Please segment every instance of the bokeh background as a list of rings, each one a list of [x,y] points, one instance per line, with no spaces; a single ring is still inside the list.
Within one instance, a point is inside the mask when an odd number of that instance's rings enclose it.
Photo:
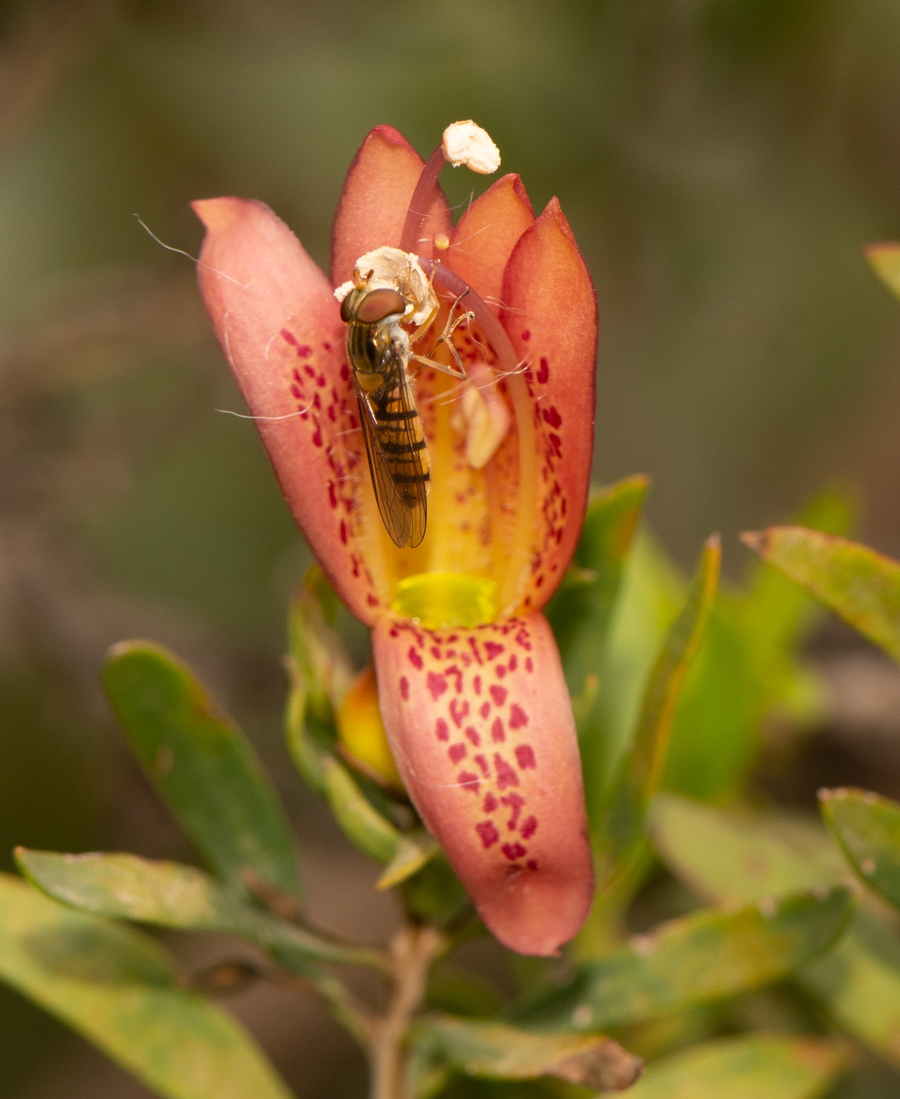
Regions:
[[[846,484],[860,504],[859,535],[883,551],[900,556],[900,309],[868,270],[861,250],[868,241],[900,238],[900,8],[891,0],[462,0],[449,4],[348,0],[2,0],[0,25],[0,864],[14,843],[64,850],[131,849],[151,857],[191,857],[125,753],[96,684],[105,647],[122,637],[153,636],[186,656],[247,728],[276,778],[302,839],[314,916],[349,934],[384,935],[393,917],[388,901],[371,894],[372,870],[350,851],[292,773],[280,740],[282,622],[287,598],[310,558],[282,505],[251,424],[216,410],[243,411],[200,306],[190,260],[155,241],[196,255],[202,233],[187,204],[192,198],[234,193],[270,202],[325,268],[332,214],[348,162],[372,125],[390,121],[426,156],[449,121],[473,117],[489,130],[538,208],[558,194],[597,284],[601,314],[595,476],[599,483],[636,471],[652,475],[651,526],[676,561],[687,567],[710,530],[723,532],[726,572],[737,578],[748,563],[735,534],[786,518],[826,483]],[[896,673],[833,622],[823,627],[811,651],[827,674],[831,702],[813,754],[795,756],[769,786],[786,801],[809,806],[817,782],[856,782],[896,795],[900,789],[900,687]],[[146,1097],[149,1093],[32,1006],[0,988],[0,1097]],[[249,992],[234,1002],[301,1097],[362,1095],[363,1067],[352,1047],[312,1005],[283,993]],[[450,202],[462,206],[486,181],[446,172]],[[896,1095],[898,1077],[873,1072],[863,1096]],[[181,945],[193,965],[201,947]]]

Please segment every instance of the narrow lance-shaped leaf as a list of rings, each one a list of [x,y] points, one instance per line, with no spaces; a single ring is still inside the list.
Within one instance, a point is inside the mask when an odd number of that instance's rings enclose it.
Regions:
[[[720,809],[675,795],[658,794],[649,815],[652,842],[668,866],[697,894],[712,901],[743,904],[796,891],[840,883],[847,877],[845,867],[826,830],[814,819],[792,815]]]
[[[900,563],[856,542],[800,527],[786,526],[745,533],[741,539],[763,559],[803,586],[817,599],[900,662]]]
[[[3,874],[0,878],[0,978],[74,1029],[157,1093],[170,1099],[247,1099],[289,1099],[289,1092],[249,1035],[223,1009],[177,987],[169,955],[149,936],[97,917],[68,910],[17,879]]]
[[[393,859],[402,834],[398,828],[372,806],[347,768],[332,757],[326,757],[323,763],[326,795],[334,817],[348,839],[364,853],[382,862],[388,863]]]
[[[110,652],[104,672],[104,687],[133,751],[147,775],[212,868],[233,887],[241,890],[247,870],[286,893],[297,894],[300,888],[294,844],[283,809],[249,741],[231,720],[219,712],[194,675],[170,651],[149,642],[137,641],[118,644]]]
[[[829,842],[825,830],[795,818],[730,811],[668,799],[663,800],[659,817],[654,809],[654,840],[669,867],[702,897],[732,902],[769,898],[784,889],[819,881],[819,889],[847,873],[839,853]],[[844,935],[832,950],[795,973],[795,981],[822,1001],[832,1019],[895,1064],[900,1065],[900,943],[895,932],[864,911],[855,911]]]
[[[822,790],[819,794],[823,815],[855,872],[868,885],[896,907],[900,909],[900,803],[871,792],[842,788],[833,790]]]
[[[289,621],[289,651],[288,662],[291,684],[286,713],[286,737],[289,750],[298,769],[308,784],[328,801],[336,821],[349,840],[365,854],[387,864],[395,857],[402,833],[368,798],[350,771],[336,756],[336,713],[352,682],[352,671],[338,639],[328,624],[323,601],[327,597],[325,581],[315,566],[308,574],[292,606]],[[395,884],[408,875],[402,875],[390,884]]]
[[[631,546],[649,484],[649,477],[635,476],[620,481],[606,488],[589,504],[573,564],[545,611],[558,644],[565,674],[576,714],[588,707],[597,689],[601,653],[625,561]]]
[[[612,1091],[622,1090],[631,1086],[641,1073],[642,1061],[622,1048],[618,1043],[603,1035],[545,1034],[530,1032],[502,1023],[466,1019],[444,1015],[425,1016],[414,1025],[412,1042],[417,1053],[425,1053],[470,1076],[491,1079],[532,1079],[544,1076],[555,1077],[583,1087]]]
[[[23,872],[39,888],[58,901],[95,914],[138,921],[162,927],[223,932],[243,936],[272,951],[295,972],[307,968],[311,962],[323,961],[384,967],[383,954],[377,950],[347,945],[285,922],[237,900],[200,869],[171,862],[146,860],[129,854],[100,854],[68,855],[17,848],[16,859]]]
[[[761,728],[773,709],[788,716],[792,724],[809,724],[818,718],[825,704],[824,690],[814,669],[799,657],[802,643],[823,611],[800,586],[759,560],[753,560],[743,589],[718,593],[700,650],[686,679],[676,710],[663,783],[663,787],[700,800],[720,803],[730,801],[743,786],[759,751]],[[824,492],[801,509],[797,523],[836,534],[847,534],[853,508],[844,493]]]
[[[378,881],[377,886],[378,890],[386,890],[404,881],[420,870],[440,850],[436,840],[422,828],[413,832],[402,835],[397,844],[393,857]]]
[[[629,1099],[819,1099],[851,1061],[851,1050],[845,1042],[833,1039],[753,1034],[702,1043],[651,1065],[645,1075],[629,1093]]]
[[[626,868],[642,834],[647,807],[661,780],[676,703],[687,672],[700,644],[713,602],[717,585],[721,553],[718,537],[714,536],[707,541],[684,608],[672,627],[650,677],[633,743],[624,760],[620,775],[611,791],[609,803],[595,825],[599,886]]]
[[[705,911],[667,923],[650,935],[636,937],[626,946],[594,962],[583,965],[569,984],[517,1009],[513,1021],[537,1027],[591,1031],[626,1024],[762,986],[785,976],[831,944],[842,931],[852,910],[848,890],[839,887],[767,902],[733,912]]]

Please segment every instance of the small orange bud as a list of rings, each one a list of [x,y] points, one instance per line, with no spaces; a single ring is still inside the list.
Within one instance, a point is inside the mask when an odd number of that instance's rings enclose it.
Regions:
[[[348,691],[338,713],[338,733],[340,742],[351,762],[382,784],[402,791],[404,788],[388,743],[378,703],[377,685],[374,668],[371,664],[355,678]]]

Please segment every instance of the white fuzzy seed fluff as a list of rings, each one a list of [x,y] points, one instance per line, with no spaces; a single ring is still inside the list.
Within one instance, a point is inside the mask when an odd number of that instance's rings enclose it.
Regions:
[[[486,175],[494,173],[499,167],[501,162],[499,150],[485,130],[469,120],[453,123],[444,130],[442,141],[442,150],[447,161],[454,167],[465,165],[474,172]]]

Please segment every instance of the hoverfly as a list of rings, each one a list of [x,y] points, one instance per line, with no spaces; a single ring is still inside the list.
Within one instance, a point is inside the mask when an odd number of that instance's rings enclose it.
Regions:
[[[355,380],[362,430],[376,501],[387,532],[398,547],[417,547],[424,538],[427,519],[427,494],[430,483],[430,468],[426,441],[411,389],[408,367],[412,360],[465,380],[466,372],[450,337],[457,326],[474,315],[465,312],[452,323],[453,309],[446,327],[430,354],[444,341],[451,350],[456,366],[447,366],[413,352],[412,347],[434,321],[440,304],[416,257],[387,246],[359,258],[352,282],[343,284],[336,292],[341,301],[341,318],[347,326],[346,349]],[[410,335],[401,325],[412,322],[419,326]]]

